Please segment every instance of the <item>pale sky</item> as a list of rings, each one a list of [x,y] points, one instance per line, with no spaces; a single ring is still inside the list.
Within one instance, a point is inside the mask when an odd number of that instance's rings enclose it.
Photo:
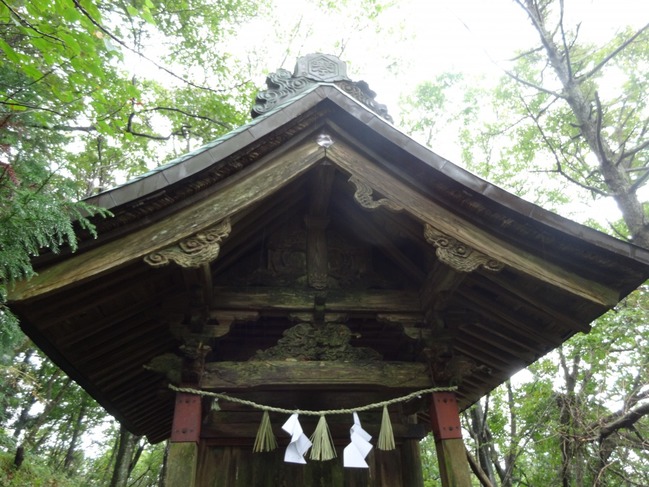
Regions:
[[[260,89],[264,89],[266,74],[282,67],[292,71],[298,56],[318,52],[337,55],[348,64],[348,75],[354,80],[365,80],[377,94],[377,101],[386,105],[395,120],[399,121],[399,99],[414,91],[415,85],[449,71],[461,72],[471,75],[484,75],[495,82],[503,73],[502,69],[516,52],[538,46],[538,37],[522,9],[511,0],[394,0],[391,6],[371,17],[365,9],[373,0],[339,0],[340,12],[322,11],[317,6],[317,0],[273,0],[270,9],[260,12],[257,19],[236,28],[237,36],[231,42],[216,47],[231,53],[239,63],[231,69],[250,69],[249,75]],[[601,44],[628,25],[637,28],[649,22],[649,0],[565,0],[566,24],[569,28],[581,21],[580,39]],[[456,163],[460,163],[459,144],[451,135],[433,147],[434,151]],[[617,209],[609,204],[605,210],[597,210],[615,220]],[[151,67],[141,66],[151,74]]]
[[[342,2],[341,12],[324,15],[313,3],[296,0],[274,0],[271,10],[273,21],[264,16],[240,30],[236,43],[247,54],[258,53],[263,69],[273,72],[280,67],[292,70],[297,56],[315,52],[338,55],[347,62],[352,79],[364,79],[378,95],[377,100],[386,104],[391,111],[396,111],[399,97],[421,81],[449,71],[502,74],[496,63],[503,63],[518,50],[536,46],[538,38],[523,11],[511,0],[395,0],[392,6],[378,14],[376,23],[363,19],[367,14],[359,5],[361,0]],[[626,25],[640,26],[649,21],[649,0],[566,0],[566,17],[570,26],[573,21],[582,21],[580,37],[591,42],[606,39]],[[258,82],[263,83],[264,74],[260,73]],[[342,53],[340,43],[345,43]]]

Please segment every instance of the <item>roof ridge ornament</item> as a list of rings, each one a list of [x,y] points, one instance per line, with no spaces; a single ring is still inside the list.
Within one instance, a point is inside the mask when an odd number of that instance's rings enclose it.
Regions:
[[[251,114],[255,118],[268,112],[287,100],[320,83],[332,83],[389,122],[393,124],[393,119],[388,113],[386,106],[375,101],[376,93],[370,89],[368,83],[364,81],[355,82],[348,78],[346,64],[334,55],[315,53],[298,58],[293,74],[287,70],[280,68],[274,73],[269,74],[266,79],[267,89],[258,93]]]

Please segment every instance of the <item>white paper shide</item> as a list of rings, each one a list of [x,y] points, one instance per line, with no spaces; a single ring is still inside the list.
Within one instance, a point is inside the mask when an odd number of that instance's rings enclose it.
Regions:
[[[353,412],[354,423],[350,430],[351,443],[344,449],[344,467],[359,468],[368,468],[368,465],[365,460],[372,448],[370,441],[371,437],[362,427],[357,413]]]
[[[304,456],[312,445],[311,441],[304,434],[298,418],[298,413],[293,413],[281,428],[291,436],[291,440],[285,452],[284,461],[290,463],[307,464]]]

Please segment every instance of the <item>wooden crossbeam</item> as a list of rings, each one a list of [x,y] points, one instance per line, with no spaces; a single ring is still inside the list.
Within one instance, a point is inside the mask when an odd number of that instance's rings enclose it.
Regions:
[[[368,362],[362,363],[327,361],[252,361],[248,362],[215,362],[206,364],[200,387],[205,390],[226,391],[247,390],[251,388],[296,388],[305,387],[322,389],[331,388],[337,389],[390,388],[409,389],[416,390],[431,387],[432,383],[428,373],[427,365],[422,363],[396,362]]]
[[[220,309],[254,309],[264,312],[311,311],[318,291],[313,290],[289,288],[222,288],[218,287],[214,289],[216,301]],[[357,314],[390,313],[420,313],[419,295],[413,291],[393,291],[381,290],[345,291],[332,289],[327,291],[325,306],[326,312],[353,312]]]

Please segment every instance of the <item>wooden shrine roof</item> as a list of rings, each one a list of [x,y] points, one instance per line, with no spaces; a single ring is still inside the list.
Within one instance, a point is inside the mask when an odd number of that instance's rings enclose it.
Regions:
[[[579,332],[588,332],[589,324],[649,277],[649,252],[575,223],[507,193],[419,145],[335,83],[317,83],[226,136],[126,184],[88,200],[111,210],[115,217],[97,221],[99,238],[84,238],[77,254],[44,254],[34,261],[39,275],[10,291],[10,306],[20,318],[25,332],[58,364],[133,432],[157,442],[169,436],[174,398],[167,381],[178,381],[177,364],[197,357],[190,348],[210,346],[192,366],[204,389],[246,394],[264,401],[280,400],[278,390],[293,404],[308,402],[311,390],[347,390],[352,404],[364,389],[388,397],[435,383],[457,383],[461,407],[467,407],[516,372]],[[345,346],[359,352],[353,359],[363,373],[337,370],[347,362],[327,363],[328,354],[291,357],[274,352],[280,338],[300,332],[297,325],[312,326],[305,333],[332,325],[347,337]],[[236,364],[253,358],[273,365],[273,371],[254,377],[237,369]],[[303,353],[294,345],[281,353]],[[316,362],[319,373],[306,370]],[[323,147],[323,135],[333,143]]]

